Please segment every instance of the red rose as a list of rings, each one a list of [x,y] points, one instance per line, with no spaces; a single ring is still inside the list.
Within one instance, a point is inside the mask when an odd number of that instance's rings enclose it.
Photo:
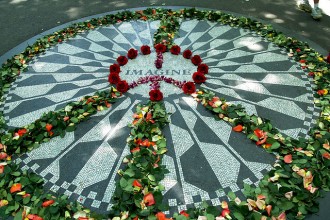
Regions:
[[[150,47],[148,45],[144,45],[140,47],[142,48],[140,49],[143,55],[147,55],[151,53]]]
[[[119,74],[120,73],[115,72],[111,72],[108,77],[108,82],[111,84],[116,84],[120,81],[121,81]]]
[[[195,72],[192,77],[195,83],[196,83],[200,84],[205,82],[206,80],[206,79],[205,75],[201,72]]]
[[[110,65],[110,73],[115,72],[115,73],[119,73],[121,70],[120,71],[120,66],[117,64],[114,64]]]
[[[330,52],[329,55],[327,57],[327,61],[330,65]]]
[[[127,54],[127,56],[129,59],[133,59],[137,57],[138,53],[138,51],[132,48],[130,49],[129,50]]]
[[[185,94],[191,94],[195,92],[196,90],[195,84],[192,82],[186,82],[183,86],[182,88]]]
[[[187,51],[186,49],[183,53],[183,57],[187,59],[190,59],[192,55],[192,52],[191,51],[187,49]]]
[[[116,86],[116,89],[120,92],[124,93],[128,91],[129,87],[129,86],[126,80],[122,80],[124,81],[119,81]]]
[[[163,98],[163,94],[160,90],[156,89],[155,90],[151,90],[149,93],[150,99],[152,101],[161,101]]]
[[[202,60],[199,55],[196,55],[192,57],[191,60],[193,64],[197,66],[201,64],[202,62]]]
[[[167,48],[164,44],[160,44],[160,43],[156,45],[155,44],[155,48],[157,53],[161,52],[162,53],[166,52]]]
[[[180,54],[181,50],[181,48],[177,45],[175,45],[171,47],[170,52],[175,55],[176,55]]]
[[[202,64],[199,65],[197,69],[198,72],[202,72],[203,74],[207,74],[209,69],[208,65],[202,63]]]
[[[128,59],[124,56],[119,56],[117,59],[117,61],[120,66],[124,66],[128,61]]]

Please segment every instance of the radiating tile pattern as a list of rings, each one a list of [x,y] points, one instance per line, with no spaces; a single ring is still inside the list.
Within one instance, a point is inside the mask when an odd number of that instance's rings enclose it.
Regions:
[[[314,107],[311,80],[303,70],[278,47],[248,31],[205,21],[190,20],[182,22],[179,34],[175,41],[183,50],[189,49],[202,56],[203,61],[210,66],[207,83],[200,85],[233,103],[243,105],[249,114],[254,114],[270,119],[281,132],[292,137],[306,137],[308,129],[314,125],[319,111]],[[166,109],[172,113],[170,117],[171,123],[163,129],[170,149],[163,159],[163,163],[170,171],[162,182],[165,187],[164,199],[171,206],[169,213],[197,206],[204,200],[214,205],[219,205],[229,191],[233,191],[242,198],[243,183],[257,185],[264,174],[269,171],[275,160],[274,156],[266,153],[240,133],[232,132],[230,125],[223,121],[215,121],[212,114],[199,105],[191,98],[183,94],[180,89],[162,83],[161,88],[164,94]],[[10,127],[18,127],[29,123],[40,117],[43,112],[57,110],[69,102],[108,87],[107,78],[109,66],[120,55],[124,55],[132,47],[137,49],[145,43],[151,46],[153,34],[159,26],[159,21],[145,22],[138,21],[127,23],[122,23],[109,27],[103,27],[80,35],[51,49],[33,61],[28,72],[21,75],[7,94],[4,109],[7,122]],[[130,91],[107,111],[100,112],[89,120],[79,125],[76,131],[67,134],[63,139],[55,138],[35,150],[16,159],[24,169],[29,169],[41,175],[45,180],[45,187],[55,192],[64,194],[88,207],[104,212],[111,208],[111,200],[117,180],[117,170],[123,167],[121,161],[130,152],[125,142],[130,130],[127,125],[132,119],[132,115],[136,104],[147,101],[148,97],[149,85],[145,84]],[[191,80],[191,75],[185,74],[196,70],[189,60],[168,53],[164,55],[164,68],[157,72],[153,64],[155,56],[154,50],[149,56],[140,56],[122,68],[121,77],[129,81],[149,74],[158,75],[165,75],[182,80]]]

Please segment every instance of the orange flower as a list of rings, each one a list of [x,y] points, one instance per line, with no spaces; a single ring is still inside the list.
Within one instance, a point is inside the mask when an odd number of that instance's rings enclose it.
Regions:
[[[6,200],[0,200],[0,207],[7,206],[9,202]]]
[[[141,183],[137,180],[134,180],[132,184],[134,186],[132,187],[137,187],[141,188],[142,187]]]
[[[221,216],[224,217],[225,217],[230,214],[230,210],[228,209],[223,209],[221,213]]]
[[[236,132],[241,132],[243,130],[243,126],[239,124],[239,125],[236,126],[231,129]]]
[[[267,205],[266,208],[266,210],[269,217],[271,215],[272,205]]]
[[[322,154],[323,157],[329,160],[330,160],[330,153],[326,152]]]
[[[39,216],[34,214],[30,214],[26,217],[30,220],[42,220],[44,219]]]
[[[146,205],[147,206],[151,206],[155,204],[155,202],[154,197],[152,193],[149,193],[145,195],[143,201],[144,199],[144,201]]]
[[[0,165],[0,173],[1,175],[4,171],[4,165]]]
[[[2,160],[6,159],[8,155],[6,155],[8,154],[4,152],[0,152],[0,160]]]
[[[19,192],[22,190],[22,185],[19,183],[15,183],[15,185],[14,183],[10,189],[10,193]]]
[[[258,129],[260,128],[258,128],[254,130],[254,133],[258,138],[259,139],[256,143],[256,145],[260,145],[264,144],[267,140],[267,132],[263,132],[265,131]]]
[[[285,212],[282,212],[278,217],[277,219],[280,220],[286,220],[286,216]]]
[[[159,212],[155,215],[157,219],[158,220],[170,220],[173,218],[166,218],[166,216],[163,212]]]
[[[23,136],[27,131],[27,129],[23,128],[25,129],[19,129],[17,132],[18,136]]]
[[[48,200],[42,203],[42,207],[47,207],[51,205],[56,201],[53,200]]]
[[[49,124],[47,123],[45,127],[48,133],[49,132],[51,131],[53,126],[51,125],[53,124]]]
[[[151,145],[151,144],[148,139],[145,139],[141,144],[141,146],[148,147]]]
[[[137,147],[133,149],[132,148],[131,153],[139,152],[141,150],[139,149],[141,148]]]
[[[289,154],[285,156],[284,157],[284,162],[288,164],[292,163],[292,156],[293,155]]]

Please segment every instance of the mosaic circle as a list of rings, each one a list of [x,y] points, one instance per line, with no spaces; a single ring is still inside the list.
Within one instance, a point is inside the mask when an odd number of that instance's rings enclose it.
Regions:
[[[210,68],[207,81],[201,87],[215,92],[217,96],[226,98],[230,102],[243,105],[249,114],[253,114],[270,119],[282,133],[295,138],[306,137],[308,129],[314,124],[317,111],[314,107],[311,84],[305,72],[278,47],[249,31],[206,21],[188,20],[181,23],[178,37],[174,41],[182,50],[189,49],[198,54]],[[170,125],[164,129],[169,151],[163,158],[163,163],[170,171],[162,182],[165,186],[164,197],[170,206],[171,213],[198,205],[204,200],[219,206],[228,191],[233,191],[242,196],[241,191],[244,183],[257,185],[264,173],[271,169],[275,158],[250,142],[244,135],[233,132],[230,125],[222,121],[215,121],[212,115],[177,88],[171,85],[163,83],[161,85],[167,110],[172,113]],[[49,50],[31,63],[29,70],[18,78],[7,95],[4,111],[9,127],[20,127],[32,122],[40,117],[43,113],[60,109],[67,103],[108,87],[109,65],[115,63],[118,56],[126,54],[129,49],[153,44],[153,35],[160,25],[159,21],[146,22],[145,21],[125,22],[108,27],[103,27],[76,37]],[[58,137],[17,159],[25,169],[31,169],[45,179],[45,187],[55,192],[65,194],[87,206],[105,212],[111,208],[111,198],[115,188],[117,170],[121,168],[121,161],[130,152],[125,142],[130,130],[126,125],[131,122],[135,105],[148,100],[149,85],[141,85],[131,90],[107,111],[100,112],[88,121],[79,125],[76,131],[69,133],[62,139]],[[174,79],[185,80],[196,68],[190,62],[167,53],[164,57],[164,69],[156,74],[172,74]],[[130,61],[122,70],[123,77],[136,77],[136,74],[155,74],[155,68],[152,62],[156,57],[154,50],[149,56],[139,55],[138,60]]]

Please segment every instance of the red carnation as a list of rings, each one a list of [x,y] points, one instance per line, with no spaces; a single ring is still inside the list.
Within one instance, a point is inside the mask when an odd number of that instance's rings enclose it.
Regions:
[[[120,73],[115,72],[111,72],[108,77],[108,82],[111,84],[116,84],[120,81],[121,81],[119,74]]]
[[[193,77],[194,82],[200,84],[205,82],[206,80],[206,79],[205,75],[201,72],[196,72],[194,73],[192,79]]]
[[[175,55],[176,55],[180,54],[181,50],[180,46],[176,45],[175,45],[171,47],[170,52]]]
[[[199,55],[196,55],[192,57],[191,60],[193,64],[197,66],[201,64],[202,62],[202,60]]]
[[[158,52],[165,53],[167,49],[167,48],[164,44],[160,44],[160,43],[156,45],[155,44],[156,53],[160,53]]]
[[[120,71],[120,66],[117,64],[114,64],[110,65],[110,73],[115,72],[115,73],[119,73],[121,70]]]
[[[160,90],[156,89],[155,90],[151,90],[149,93],[150,99],[152,101],[161,101],[163,98],[163,94]]]
[[[192,55],[192,54],[191,50],[188,49],[183,52],[183,57],[187,59],[190,59]]]
[[[199,65],[197,69],[198,72],[202,72],[203,74],[207,74],[209,69],[208,65],[202,63],[202,64]]]
[[[124,81],[119,81],[116,86],[116,89],[120,92],[124,93],[128,91],[129,87],[129,86],[126,80],[122,80]]]
[[[183,86],[182,88],[185,94],[191,94],[195,92],[196,90],[195,84],[192,82],[186,82]]]
[[[147,55],[151,53],[150,47],[148,45],[144,45],[140,47],[142,48],[140,49],[143,55]]]
[[[126,63],[127,65],[128,59],[124,56],[119,56],[117,59],[117,61],[120,66],[124,66]]]
[[[138,53],[138,51],[132,48],[130,49],[129,50],[127,54],[127,56],[129,59],[133,59],[137,57]]]

